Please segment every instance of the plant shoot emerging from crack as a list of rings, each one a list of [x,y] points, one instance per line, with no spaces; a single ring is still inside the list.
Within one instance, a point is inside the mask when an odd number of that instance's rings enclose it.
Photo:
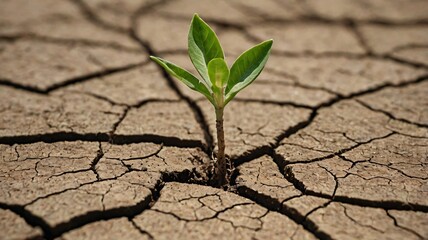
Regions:
[[[201,80],[187,71],[166,60],[153,56],[150,58],[160,65],[170,74],[178,79],[190,88],[204,95],[211,103],[215,109],[218,147],[217,160],[214,165],[214,181],[217,186],[222,186],[227,184],[227,171],[225,155],[225,146],[223,124],[223,112],[225,107],[236,95],[240,91],[253,82],[262,71],[268,59],[273,42],[273,40],[267,40],[253,47],[241,54],[229,69],[224,59],[224,55],[223,50],[215,33],[196,13],[192,20],[188,37],[188,51],[191,61],[201,76]]]

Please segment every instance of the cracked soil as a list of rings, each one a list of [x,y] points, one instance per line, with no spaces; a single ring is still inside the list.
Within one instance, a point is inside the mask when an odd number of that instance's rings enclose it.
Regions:
[[[0,239],[320,239],[428,239],[428,17],[428,2],[424,0],[308,0],[304,1],[286,0],[216,0],[214,6],[210,0],[90,0],[1,0],[0,8]],[[214,111],[207,101],[171,77],[149,60],[148,55],[161,56],[195,72],[186,54],[188,22],[196,11],[217,31],[230,65],[242,51],[264,39],[271,38],[275,40],[271,58],[257,81],[237,96],[225,110],[226,153],[230,161],[230,186],[221,189],[210,186],[208,167],[216,150]]]

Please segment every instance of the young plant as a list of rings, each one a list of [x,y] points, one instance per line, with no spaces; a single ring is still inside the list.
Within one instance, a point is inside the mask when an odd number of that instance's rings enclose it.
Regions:
[[[236,95],[240,91],[249,85],[256,79],[263,69],[268,59],[272,45],[273,40],[267,40],[255,46],[241,54],[229,69],[224,59],[224,55],[223,50],[215,33],[196,13],[192,20],[188,36],[188,51],[191,61],[201,76],[201,80],[187,71],[168,61],[154,56],[149,57],[164,68],[167,72],[181,81],[190,88],[204,95],[211,103],[215,110],[216,117],[217,139],[218,146],[217,161],[215,161],[213,179],[218,186],[222,186],[227,183],[226,174],[227,170],[225,156],[225,146],[223,124],[223,112],[225,107]]]

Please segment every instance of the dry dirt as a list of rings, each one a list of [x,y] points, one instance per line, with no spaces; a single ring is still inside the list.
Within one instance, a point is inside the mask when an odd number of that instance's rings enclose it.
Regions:
[[[428,16],[428,2],[424,0],[262,0],[176,0],[90,0],[1,0],[0,8],[0,239],[374,239],[428,239]],[[265,39],[275,39],[272,55],[264,71],[256,82],[237,96],[225,111],[226,152],[232,163],[230,186],[225,189],[210,187],[206,172],[216,144],[213,109],[206,100],[169,76],[148,59],[149,54],[164,57],[194,72],[186,53],[188,25],[195,11],[216,30],[225,50],[229,64],[245,49]]]

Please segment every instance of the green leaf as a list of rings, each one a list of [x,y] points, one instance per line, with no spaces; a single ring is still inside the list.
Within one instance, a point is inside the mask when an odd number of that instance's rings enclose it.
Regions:
[[[214,102],[211,95],[211,90],[208,89],[207,86],[198,79],[193,75],[187,71],[166,60],[154,56],[150,56],[150,58],[156,62],[161,66],[170,74],[175,77],[186,85],[193,90],[194,90],[203,94],[210,102],[214,104]]]
[[[224,58],[223,50],[215,33],[196,13],[192,20],[189,32],[188,39],[188,52],[191,60],[193,64],[199,73],[205,81],[209,87],[212,87],[209,77],[208,70],[207,66],[210,61],[215,58]]]
[[[226,86],[227,82],[229,78],[229,70],[227,65],[223,58],[215,58],[209,62],[208,65],[208,71],[211,83],[212,83],[213,87],[214,88],[221,89]]]
[[[246,87],[250,84],[256,79],[263,69],[268,59],[269,55],[273,42],[273,40],[268,40],[261,43],[246,51],[241,55],[238,58],[232,66],[230,72],[230,74],[225,93],[226,97],[225,105],[231,100],[232,100],[237,93]]]

